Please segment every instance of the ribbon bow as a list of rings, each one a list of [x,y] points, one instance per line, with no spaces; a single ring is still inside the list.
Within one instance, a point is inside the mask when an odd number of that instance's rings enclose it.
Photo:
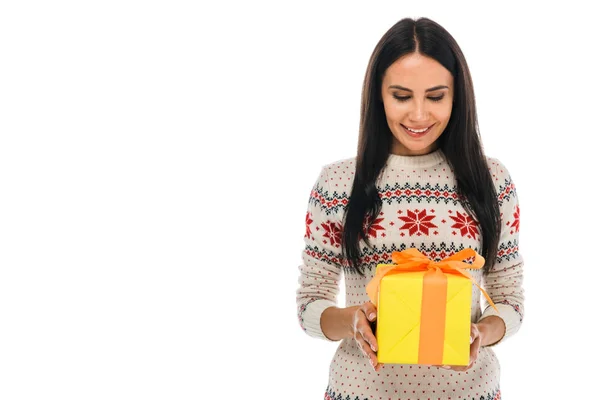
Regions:
[[[437,273],[446,273],[459,274],[469,279],[478,287],[485,297],[490,305],[497,311],[499,311],[487,293],[465,269],[481,269],[485,263],[484,259],[471,248],[465,249],[438,262],[434,262],[415,248],[411,248],[400,252],[392,252],[392,258],[393,264],[386,266],[377,268],[375,275],[366,287],[367,294],[374,305],[377,306],[378,292],[381,279],[388,274],[393,272],[424,271],[429,271]],[[475,256],[475,261],[471,264],[466,263],[462,260]]]

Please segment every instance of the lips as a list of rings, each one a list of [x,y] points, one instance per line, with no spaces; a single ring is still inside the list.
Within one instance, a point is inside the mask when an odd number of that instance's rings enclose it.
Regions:
[[[434,124],[430,126],[423,132],[418,133],[410,131],[408,128],[401,124],[404,130],[408,135],[412,137],[419,138],[424,136],[430,132],[432,128],[435,124]]]

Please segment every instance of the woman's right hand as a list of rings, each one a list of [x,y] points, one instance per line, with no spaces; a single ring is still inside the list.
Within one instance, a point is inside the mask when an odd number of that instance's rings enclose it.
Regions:
[[[374,304],[369,301],[363,304],[356,309],[353,315],[352,325],[353,337],[362,353],[368,358],[374,370],[378,372],[384,364],[378,363],[376,353],[378,349],[376,339],[370,324],[376,320],[377,314],[377,310]]]

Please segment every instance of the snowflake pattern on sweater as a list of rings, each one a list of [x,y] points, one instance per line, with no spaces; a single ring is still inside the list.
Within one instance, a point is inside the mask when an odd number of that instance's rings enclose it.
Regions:
[[[369,301],[365,288],[379,263],[391,263],[391,253],[415,247],[433,260],[438,261],[466,248],[481,249],[482,239],[479,225],[462,206],[457,194],[454,174],[440,149],[426,155],[409,157],[391,154],[377,184],[382,206],[380,214],[371,221],[366,219],[362,229],[369,238],[370,246],[361,240],[361,264],[366,268],[364,278],[350,269],[341,254],[344,212],[347,207],[355,171],[355,158],[338,161],[323,168],[310,193],[305,221],[304,249],[297,293],[298,319],[301,327],[308,335],[329,341],[320,328],[320,315],[327,307],[336,306],[340,282],[344,276],[347,308]],[[456,372],[428,366],[387,364],[378,372],[374,372],[352,339],[344,339],[339,344],[331,363],[325,399],[350,400],[401,398],[406,399],[500,399],[500,367],[492,346],[482,348],[473,367],[466,372]],[[516,333],[523,320],[523,261],[519,251],[520,210],[515,186],[508,171],[499,160],[487,157],[488,165],[498,196],[502,226],[498,252],[490,273],[485,278],[480,270],[469,270],[474,278],[484,287],[498,307],[498,313],[485,302],[482,311],[480,291],[474,286],[472,297],[471,318],[473,323],[493,314],[503,319],[507,329],[500,343]]]

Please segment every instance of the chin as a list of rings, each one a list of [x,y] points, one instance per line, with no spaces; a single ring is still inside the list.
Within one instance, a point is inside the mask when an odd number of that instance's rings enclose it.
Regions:
[[[409,155],[420,155],[428,153],[432,151],[434,147],[432,147],[434,143],[413,143],[415,142],[409,143],[404,143],[400,142],[401,148],[409,153]]]
[[[414,149],[409,149],[410,152],[416,155],[422,155],[431,152],[431,147],[429,146],[422,146],[424,147],[412,148]]]

